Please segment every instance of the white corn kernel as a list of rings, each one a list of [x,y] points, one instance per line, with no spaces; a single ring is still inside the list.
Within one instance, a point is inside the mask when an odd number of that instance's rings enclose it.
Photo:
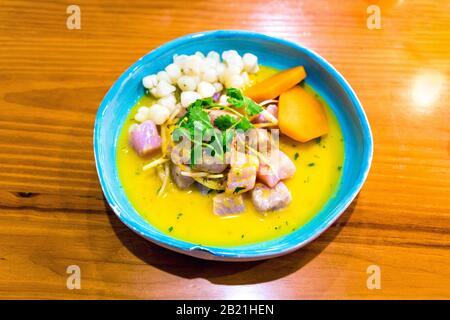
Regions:
[[[176,88],[168,82],[163,80],[161,82],[160,80],[158,84],[155,89],[156,89],[154,93],[153,88],[151,92],[155,97],[160,98],[164,97],[171,94],[172,93],[176,90]]]
[[[245,53],[242,58],[244,63],[246,66],[249,65],[251,66],[257,63],[257,56],[251,53]]]
[[[242,78],[239,74],[235,75],[231,75],[231,76],[226,78],[225,81],[225,86],[228,88],[236,88],[240,89],[244,84],[244,82]]]
[[[188,57],[188,56],[183,54],[181,55],[174,55],[173,58],[173,63],[177,65],[182,69]]]
[[[176,98],[174,94],[170,94],[170,95],[164,97],[158,100],[158,104],[159,104],[167,108],[171,113],[174,111],[176,103],[177,103]]]
[[[244,83],[245,84],[249,82],[249,77],[248,73],[244,71],[244,72],[241,73],[241,77]]]
[[[153,121],[156,125],[160,125],[164,123],[168,118],[170,114],[169,110],[165,107],[160,105],[161,104],[153,104],[149,109],[149,119]]]
[[[227,51],[223,51],[221,56],[224,61],[231,59],[234,57],[239,56],[238,52],[235,50],[225,50]]]
[[[202,66],[202,70],[205,71],[211,69],[215,69],[218,63],[217,61],[211,58],[205,58],[203,61]]]
[[[130,133],[134,131],[138,126],[138,124],[134,123],[133,124],[132,123],[128,129],[128,133]]]
[[[244,68],[244,70],[251,74],[256,74],[259,70],[259,65],[257,64],[253,65],[252,67]]]
[[[242,71],[238,68],[234,66],[227,66],[222,74],[219,78],[220,81],[225,84],[230,79],[235,75],[239,75],[241,72]]]
[[[231,75],[238,74],[240,74],[242,70],[242,68],[238,68],[240,67],[233,65],[231,65],[227,67],[226,72]]]
[[[219,78],[222,76],[226,69],[226,66],[222,63],[218,63],[216,67],[216,73]]]
[[[244,69],[246,71],[249,73],[253,74],[258,72],[259,68],[258,63],[258,59],[255,55],[250,53],[246,53],[243,57]]]
[[[171,112],[171,117],[172,115],[173,114],[177,114],[177,116],[181,113],[182,107],[180,103],[177,103],[174,107],[172,111]]]
[[[202,62],[202,58],[198,56],[194,55],[188,57],[184,64],[183,68],[183,72],[184,74],[193,76],[194,75],[199,75],[201,71]]]
[[[220,62],[220,55],[215,51],[211,51],[207,54],[207,58],[209,58],[216,61],[217,63]]]
[[[201,99],[201,98],[200,94],[194,91],[186,91],[181,93],[181,104],[184,108],[188,107],[191,103],[195,102],[197,99]]]
[[[147,89],[151,89],[157,85],[158,81],[157,75],[153,74],[152,75],[146,76],[142,79],[142,83],[145,88]]]
[[[206,68],[202,73],[201,79],[204,81],[210,82],[211,83],[216,82],[218,78],[217,75],[216,70],[213,68]]]
[[[169,83],[171,82],[171,80],[167,72],[165,71],[161,71],[157,73],[157,77],[159,81],[165,81]]]
[[[181,70],[181,69],[177,64],[171,63],[173,64],[169,64],[165,69],[172,83],[176,83],[178,78],[182,75]]]
[[[222,58],[228,67],[233,66],[237,68],[239,68],[239,73],[240,73],[244,66],[241,56],[234,50],[230,50],[228,51],[224,51],[222,54]]]
[[[197,87],[197,91],[200,95],[202,98],[206,98],[211,97],[213,96],[215,92],[215,88],[211,83],[204,81],[203,81],[199,83]]]
[[[135,119],[136,121],[141,123],[147,120],[148,120],[149,116],[149,108],[144,106],[139,108],[137,114],[136,112]]]
[[[223,90],[223,86],[222,83],[218,82],[214,82],[216,83],[213,83],[214,88],[215,86],[215,91],[217,92],[221,92]]]
[[[138,113],[136,114],[134,119],[138,122],[141,123],[145,121],[146,119],[147,121],[147,117],[144,115],[140,113]]]
[[[192,77],[197,85],[198,85],[198,84],[201,80],[200,76],[192,76]]]
[[[196,54],[195,55],[203,59],[205,58],[205,56],[202,52],[198,51],[194,53]]]
[[[227,100],[228,100],[228,96],[224,95],[221,95],[218,102],[221,106],[222,105],[228,106],[229,104]]]
[[[143,113],[148,112],[149,108],[145,106],[141,106],[140,108],[139,106],[138,113]]]
[[[180,77],[177,82],[178,87],[183,91],[193,91],[195,90],[197,86],[197,82],[195,78],[192,76],[191,76],[184,75]]]

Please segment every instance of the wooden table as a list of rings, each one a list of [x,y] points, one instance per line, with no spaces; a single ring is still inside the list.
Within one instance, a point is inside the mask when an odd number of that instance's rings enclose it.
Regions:
[[[81,30],[66,28],[67,1],[19,1],[1,0],[0,8],[0,298],[174,298],[179,299],[222,298],[226,299],[357,298],[450,298],[450,122],[448,81],[450,60],[450,3],[446,1],[214,1],[94,1],[74,0],[81,10]],[[110,86],[127,67],[144,54],[167,41],[188,33],[212,29],[244,29],[258,31],[296,41],[320,53],[340,71],[355,89],[367,113],[374,134],[375,152],[371,172],[359,196],[338,222],[316,241],[295,253],[268,261],[248,263],[223,263],[203,261],[174,253],[146,242],[122,224],[105,203],[95,169],[92,144],[93,123],[98,106]],[[367,6],[378,3],[381,13],[381,29],[370,30],[367,26]],[[66,288],[68,265],[78,265],[81,270],[81,290]],[[372,265],[379,266],[381,274],[381,288],[369,290],[367,268]]]

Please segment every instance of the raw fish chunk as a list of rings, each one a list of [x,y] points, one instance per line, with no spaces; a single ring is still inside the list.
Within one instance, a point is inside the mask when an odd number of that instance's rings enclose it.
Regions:
[[[171,171],[173,179],[174,180],[176,185],[181,189],[186,189],[192,185],[193,184],[195,180],[191,177],[189,177],[181,175],[181,170],[180,166],[172,164],[171,165]]]
[[[217,156],[212,156],[210,151],[203,149],[202,154],[202,158],[198,161],[202,163],[197,163],[193,165],[194,172],[195,171],[202,171],[211,173],[215,174],[223,172],[227,167],[228,166],[225,162],[224,160]]]
[[[290,178],[295,174],[296,168],[293,162],[285,153],[278,149],[272,152],[267,159],[270,161],[270,167],[267,163],[261,162],[258,171],[258,179],[263,182],[270,187],[274,186],[281,180],[285,179]]]
[[[139,125],[136,124],[131,127],[130,126],[129,141],[131,145],[137,153],[141,156],[147,155],[160,148],[162,143],[161,138],[157,130],[156,125],[150,120],[148,120]]]
[[[226,192],[236,194],[246,192],[250,190],[254,187],[256,179],[256,175],[259,165],[259,161],[256,156],[242,153],[236,153],[236,156],[231,155],[231,167],[229,172],[227,181]]]
[[[245,207],[242,195],[230,195],[223,193],[214,196],[213,201],[213,210],[216,215],[234,214],[243,212],[245,209]]]
[[[292,199],[290,192],[286,186],[283,182],[280,182],[272,188],[260,183],[257,184],[252,192],[252,200],[254,205],[256,209],[260,212],[274,211],[282,209],[288,206]]]

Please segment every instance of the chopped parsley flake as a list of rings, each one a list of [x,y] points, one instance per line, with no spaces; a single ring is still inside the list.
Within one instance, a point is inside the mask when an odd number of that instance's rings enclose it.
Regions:
[[[236,187],[234,191],[232,192],[235,194],[239,193],[241,191],[246,189],[243,187]]]

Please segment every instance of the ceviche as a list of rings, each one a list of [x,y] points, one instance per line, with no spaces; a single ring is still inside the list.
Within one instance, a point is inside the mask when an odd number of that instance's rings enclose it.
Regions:
[[[216,52],[174,55],[172,63],[157,73],[145,76],[142,80],[144,95],[130,113],[118,144],[118,162],[119,172],[125,191],[137,210],[154,226],[179,238],[205,244],[222,244],[250,243],[267,239],[291,232],[303,224],[315,214],[333,193],[340,177],[343,158],[343,139],[337,120],[323,99],[304,83],[307,73],[303,66],[297,66],[281,71],[260,65],[257,56],[251,53],[240,54],[233,49],[220,53]]]

